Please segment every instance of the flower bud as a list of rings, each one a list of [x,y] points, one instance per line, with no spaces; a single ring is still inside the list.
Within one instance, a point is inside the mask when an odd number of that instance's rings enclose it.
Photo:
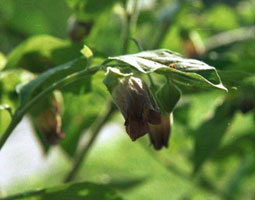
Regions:
[[[50,108],[39,113],[39,114],[36,119],[37,127],[41,133],[45,136],[46,140],[51,144],[57,144],[59,140],[64,138],[65,136],[65,135],[62,130],[62,123],[61,116],[56,105],[51,105],[54,106]]]
[[[54,92],[52,95],[48,96],[40,101],[39,101],[37,106],[32,108],[30,112],[31,118],[35,129],[37,133],[43,137],[49,144],[58,144],[59,140],[64,138],[66,136],[65,135],[62,130],[62,122],[61,113],[62,107],[62,97],[60,93]]]

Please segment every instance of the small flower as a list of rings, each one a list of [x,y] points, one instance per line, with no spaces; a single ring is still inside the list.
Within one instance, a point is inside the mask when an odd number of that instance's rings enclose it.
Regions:
[[[172,115],[168,114],[163,114],[161,117],[161,123],[159,124],[153,125],[155,124],[149,124],[149,134],[151,142],[156,150],[160,150],[163,146],[168,147],[168,143],[171,132],[171,127]]]

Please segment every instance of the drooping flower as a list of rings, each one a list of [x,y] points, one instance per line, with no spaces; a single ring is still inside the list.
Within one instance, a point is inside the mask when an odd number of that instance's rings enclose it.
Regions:
[[[155,94],[156,100],[154,98],[145,82],[141,79],[133,76],[133,74],[124,74],[117,69],[109,67],[104,82],[111,94],[115,103],[121,112],[125,119],[125,123],[126,131],[132,140],[134,141],[138,138],[148,133],[152,144],[155,149],[159,150],[163,147],[168,147],[169,138],[171,133],[172,116],[172,112],[174,107],[180,98],[180,94],[177,88],[174,87],[170,82],[166,82],[163,86],[158,89]]]
[[[145,83],[142,79],[131,76],[124,76],[116,78],[111,77],[111,81],[105,81],[106,86],[107,86],[111,93],[114,101],[120,110],[125,119],[125,124],[126,130],[128,134],[133,141],[149,132],[149,124],[160,124],[161,120],[160,111],[155,102],[151,94],[149,89]],[[114,86],[106,83],[114,82]]]
[[[155,124],[149,124],[149,132],[150,140],[152,144],[156,150],[160,150],[163,146],[168,147],[169,138],[171,133],[172,115],[173,114],[168,114],[166,113],[161,115],[161,123],[159,124],[153,125]]]
[[[112,95],[115,102],[119,108],[125,119],[125,124],[127,133],[128,133],[132,140],[135,140],[141,136],[149,132],[149,124],[159,124],[161,121],[160,112],[153,99],[151,95],[147,86],[141,79],[133,77],[126,77],[120,81],[120,84],[113,90]]]

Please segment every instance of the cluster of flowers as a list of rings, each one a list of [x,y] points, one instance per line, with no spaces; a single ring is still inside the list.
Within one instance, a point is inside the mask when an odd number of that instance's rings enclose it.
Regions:
[[[112,96],[115,103],[121,112],[125,119],[125,123],[126,131],[132,140],[134,141],[138,138],[143,136],[148,133],[152,144],[156,150],[160,150],[163,146],[168,147],[168,142],[171,130],[170,113],[161,112],[161,111],[152,94],[149,88],[143,80],[134,76],[130,75],[131,76],[114,76],[115,80],[110,82],[115,84],[108,85],[106,80],[105,83]]]

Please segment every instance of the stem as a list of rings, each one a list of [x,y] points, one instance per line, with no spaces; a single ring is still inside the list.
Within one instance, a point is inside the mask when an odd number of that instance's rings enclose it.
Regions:
[[[129,44],[130,33],[131,17],[125,10],[123,24],[123,39],[122,54],[125,54],[127,52]]]
[[[115,108],[112,102],[109,106],[109,104],[107,104],[107,107],[109,107],[106,111],[103,116],[99,116],[91,128],[91,137],[89,140],[89,142],[83,145],[80,152],[77,156],[71,170],[67,175],[64,180],[65,183],[73,180],[77,174],[80,168],[80,167],[89,151],[92,146],[96,140],[99,134],[101,129],[108,120],[112,115],[115,111]]]
[[[16,126],[21,120],[22,118],[20,115],[16,114],[13,117],[13,118],[11,122],[4,133],[0,139],[0,151],[1,149],[8,138],[9,137]]]
[[[148,78],[150,82],[150,87],[154,89],[156,89],[154,82],[151,75],[149,74],[147,74]]]
[[[83,76],[85,75],[92,74],[98,71],[101,67],[102,66],[93,66],[95,67],[91,67],[79,72],[77,72],[66,77],[60,80],[53,84],[49,87],[44,90],[32,99],[26,104],[22,107],[17,109],[17,112],[15,113],[11,122],[4,133],[0,139],[0,150],[1,150],[4,144],[22,118],[29,109],[44,96],[48,94],[54,90],[55,89],[61,86],[70,84],[71,83],[79,80],[85,77]]]
[[[134,6],[131,12],[127,10],[127,8],[124,9],[123,22],[123,39],[122,54],[126,54],[128,50],[129,44],[131,37],[132,33],[136,32],[135,31],[137,19],[139,14],[138,9],[138,1],[136,0],[134,2]]]

